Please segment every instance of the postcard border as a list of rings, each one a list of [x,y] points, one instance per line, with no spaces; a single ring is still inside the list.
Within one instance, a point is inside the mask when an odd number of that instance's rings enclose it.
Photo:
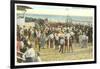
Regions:
[[[96,55],[97,57],[96,53],[97,54],[96,50],[97,52],[96,46],[97,48],[96,43],[96,23],[97,25],[96,20],[97,18],[96,17],[97,13],[96,15],[96,10],[97,10],[95,5],[86,5],[76,4],[72,4],[58,3],[43,2],[29,1],[16,1],[12,0],[10,4],[10,12],[11,10],[10,15],[10,22],[11,20],[10,27],[10,67],[13,68],[22,68],[37,67],[41,67],[50,66],[54,66],[69,65],[86,64],[96,63],[97,62],[97,58]],[[58,6],[62,6],[77,7],[81,7],[90,8],[94,8],[94,61],[90,61],[78,62],[62,63],[56,63],[48,64],[44,64],[30,65],[26,65],[16,66],[15,63],[15,55],[14,57],[15,53],[15,50],[14,52],[15,46],[14,48],[15,42],[14,44],[15,40],[14,42],[15,38],[15,32],[14,34],[15,28],[15,9],[14,11],[15,7],[15,4],[18,4],[16,3],[21,4],[30,4],[45,5]]]

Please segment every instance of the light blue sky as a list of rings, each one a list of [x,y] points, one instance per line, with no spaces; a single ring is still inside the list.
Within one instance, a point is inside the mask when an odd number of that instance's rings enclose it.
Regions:
[[[34,14],[43,14],[56,15],[66,15],[79,16],[93,16],[94,14],[94,9],[88,8],[84,8],[74,7],[60,6],[56,6],[42,5],[36,5],[32,4],[34,5],[30,4],[32,5],[24,4],[19,4],[17,5],[22,5],[31,7],[34,9],[29,10],[31,9],[27,9],[27,13]]]

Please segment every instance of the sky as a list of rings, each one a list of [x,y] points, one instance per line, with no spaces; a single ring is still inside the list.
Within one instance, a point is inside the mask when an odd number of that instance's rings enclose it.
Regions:
[[[94,9],[92,8],[85,8],[73,7],[69,7],[65,6],[67,7],[63,6],[55,6],[41,5],[35,5],[21,4],[16,4],[18,5],[22,5],[31,7],[33,9],[25,9],[28,11],[25,13],[30,14],[41,14],[54,15],[63,15],[67,16],[65,15],[76,16],[94,16]],[[21,11],[17,11],[17,13],[24,13]]]

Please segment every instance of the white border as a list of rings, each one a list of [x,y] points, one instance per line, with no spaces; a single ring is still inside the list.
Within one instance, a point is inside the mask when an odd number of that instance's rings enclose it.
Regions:
[[[17,63],[16,55],[18,55],[16,54],[17,51],[16,51],[16,34],[17,34],[16,28],[18,28],[16,26],[18,26],[16,25],[17,24],[17,21],[16,20],[17,20],[17,15],[16,15],[16,7],[17,5],[22,5],[22,4],[14,4],[15,5],[15,9],[14,10],[15,10],[15,64],[16,66],[20,66],[21,65],[51,64],[51,63],[71,63],[71,62],[85,62],[85,61],[94,61],[94,48],[95,46],[94,46],[94,33],[95,31],[94,31],[94,15],[93,15],[93,25],[92,26],[93,26],[93,59],[87,59],[87,60],[82,59],[84,60],[50,61],[50,62],[36,62],[34,63],[34,62],[31,63],[31,62],[30,63]],[[94,14],[95,9],[93,7],[94,11],[93,11],[93,14]],[[24,5],[28,5],[28,4],[24,4]],[[30,5],[30,4],[29,4]]]

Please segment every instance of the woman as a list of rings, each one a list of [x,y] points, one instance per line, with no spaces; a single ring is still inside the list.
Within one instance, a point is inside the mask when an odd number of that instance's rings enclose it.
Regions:
[[[58,33],[55,33],[55,49],[58,49],[59,47],[59,38]]]
[[[87,34],[83,33],[82,38],[82,48],[86,48],[88,43],[88,36],[85,35]]]
[[[42,35],[41,33],[40,42],[40,47],[43,48],[45,47],[45,40],[46,38],[44,32]],[[40,49],[39,48],[39,50],[40,50]]]
[[[69,37],[69,52],[73,52],[72,41],[72,37],[73,36]]]
[[[69,29],[65,35],[66,39],[65,37],[65,46],[67,46],[67,51],[69,52],[73,51],[72,44],[72,36],[70,32],[69,33]]]
[[[65,53],[67,48],[67,53],[68,51],[68,40],[66,36],[65,39]]]
[[[60,37],[60,48],[59,52],[63,53],[63,49],[64,45],[65,42],[64,37]]]
[[[21,63],[22,61],[21,56],[22,58],[22,51],[21,53],[22,44],[20,39],[17,35],[17,62]]]
[[[41,61],[39,57],[35,52],[36,51],[32,48],[32,44],[30,44],[27,51],[25,52],[23,56],[24,62],[37,62]]]
[[[52,32],[49,36],[50,40],[50,48],[53,48],[54,44],[53,46],[54,43],[53,41],[54,39],[54,34]]]

